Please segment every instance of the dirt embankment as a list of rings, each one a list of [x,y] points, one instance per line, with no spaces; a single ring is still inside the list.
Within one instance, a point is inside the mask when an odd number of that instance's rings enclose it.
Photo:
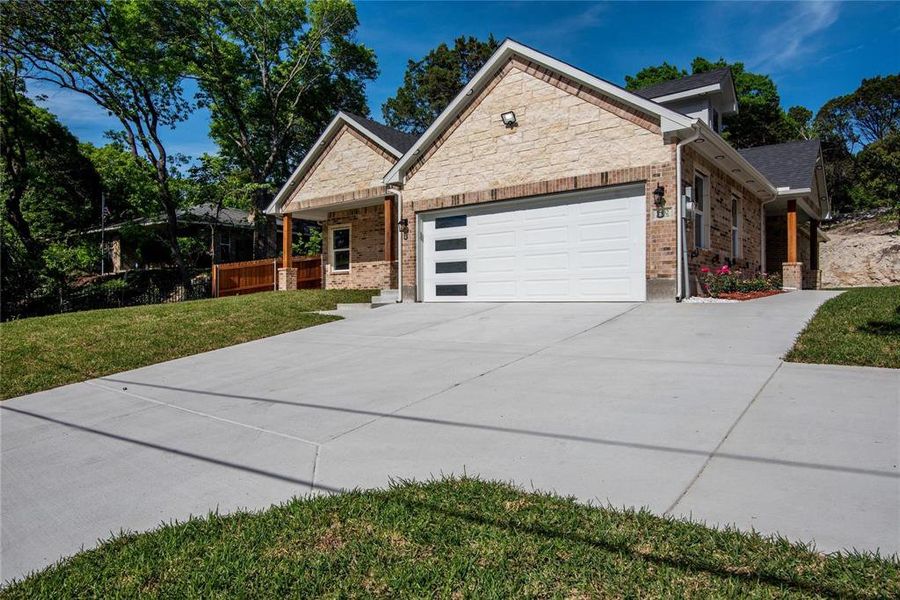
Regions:
[[[886,220],[882,217],[873,216],[867,218],[852,220],[836,224],[824,230],[831,240],[820,245],[820,267],[822,271],[822,282],[824,287],[846,287],[892,285],[900,284],[900,235],[897,231],[896,220]]]

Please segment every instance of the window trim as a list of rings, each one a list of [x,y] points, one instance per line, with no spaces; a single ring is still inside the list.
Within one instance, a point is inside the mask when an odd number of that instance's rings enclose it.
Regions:
[[[352,266],[352,239],[353,241],[352,227],[349,223],[345,225],[338,225],[330,226],[328,236],[329,264],[330,272],[336,274],[350,273]],[[348,265],[347,269],[335,269],[335,262],[334,232],[335,232],[341,230],[348,230],[348,245],[346,249],[342,248],[338,250],[348,252]]]
[[[731,250],[733,259],[739,259],[743,257],[742,229],[743,214],[742,197],[734,193],[730,196],[732,201],[731,208]]]
[[[697,245],[696,231],[693,232],[694,236],[693,242],[695,248],[706,249],[710,248],[710,238],[709,231],[710,225],[709,221],[710,207],[710,200],[711,196],[709,187],[710,177],[701,170],[695,169],[694,174],[693,188],[694,194],[693,200],[695,208],[693,223],[695,229],[697,224],[696,217],[699,212],[701,219],[701,244]],[[697,186],[696,182],[699,177],[703,182],[703,188],[704,196],[701,200],[703,209],[701,211],[696,211],[697,201]]]

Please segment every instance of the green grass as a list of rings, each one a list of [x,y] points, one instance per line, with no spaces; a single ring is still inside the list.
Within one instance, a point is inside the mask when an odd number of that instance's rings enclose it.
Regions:
[[[81,312],[26,319],[0,324],[0,398],[4,399],[68,384],[332,321],[337,318],[310,311],[333,309],[336,303],[369,301],[376,290],[302,290],[296,292],[266,293],[178,303]]]
[[[794,346],[784,358],[789,361],[794,362],[900,368],[900,286],[851,289],[823,304],[798,338]]]
[[[824,555],[784,540],[657,517],[647,512],[591,507],[552,495],[524,493],[511,487],[467,478],[419,484],[402,484],[383,491],[351,493],[293,501],[262,512],[215,516],[164,526],[150,533],[122,535],[13,584],[1,594],[7,598],[93,597],[244,598],[380,597],[385,598],[489,598],[512,597],[569,598],[809,598],[813,597],[884,598],[900,595],[900,561],[860,553]]]

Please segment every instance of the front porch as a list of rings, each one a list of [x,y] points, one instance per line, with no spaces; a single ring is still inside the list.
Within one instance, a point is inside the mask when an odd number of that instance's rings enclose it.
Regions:
[[[385,194],[367,198],[324,204],[316,202],[313,207],[306,203],[289,207],[297,209],[282,216],[284,227],[289,227],[293,217],[319,222],[322,232],[322,252],[324,259],[324,288],[329,289],[377,289],[388,290],[397,289],[398,284],[397,239],[397,209],[394,195]],[[283,264],[282,268],[287,274],[279,282],[279,289],[291,289],[290,265]],[[284,248],[281,256],[290,256],[289,248]]]
[[[827,239],[820,230],[820,222],[795,199],[786,199],[766,206],[765,217],[765,249],[764,270],[769,273],[781,273],[784,290],[807,289],[819,289],[821,285],[821,271],[819,267],[819,243]]]

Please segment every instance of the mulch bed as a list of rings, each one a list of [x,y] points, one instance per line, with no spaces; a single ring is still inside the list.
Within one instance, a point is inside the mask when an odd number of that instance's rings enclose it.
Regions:
[[[742,292],[735,292],[719,294],[717,298],[743,301],[756,299],[784,293],[782,290],[770,290],[768,291]]]

